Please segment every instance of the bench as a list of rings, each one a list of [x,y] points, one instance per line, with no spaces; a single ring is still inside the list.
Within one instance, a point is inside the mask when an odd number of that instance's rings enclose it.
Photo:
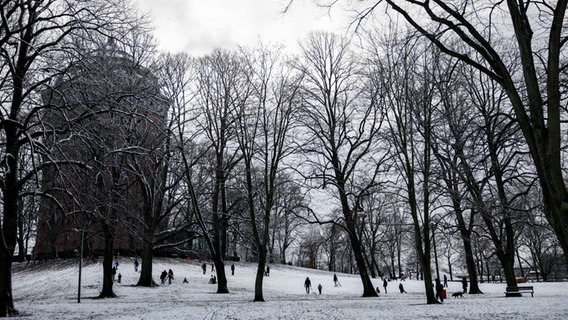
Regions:
[[[518,286],[516,287],[508,286],[507,285],[505,294],[507,295],[516,293],[529,292],[531,293],[531,297],[534,297],[534,291],[533,286]]]

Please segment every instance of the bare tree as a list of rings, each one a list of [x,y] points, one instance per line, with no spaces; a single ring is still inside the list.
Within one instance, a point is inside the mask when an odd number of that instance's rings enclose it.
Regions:
[[[243,52],[249,74],[250,87],[252,91],[250,103],[242,105],[237,122],[236,134],[243,159],[245,170],[244,176],[247,198],[247,207],[251,224],[254,242],[257,249],[259,258],[255,283],[255,296],[254,301],[264,301],[262,286],[267,260],[268,249],[271,231],[270,226],[271,217],[276,209],[275,204],[278,193],[286,192],[282,187],[287,181],[280,179],[285,169],[283,163],[294,151],[290,132],[293,128],[298,101],[297,97],[299,89],[300,77],[294,74],[294,70],[286,66],[282,57],[282,52],[280,48],[270,49],[262,46],[251,52]]]
[[[439,163],[439,169],[437,173],[442,183],[440,187],[448,198],[455,220],[455,227],[459,233],[463,246],[463,251],[470,283],[469,288],[469,294],[483,293],[479,288],[472,239],[472,234],[476,225],[478,210],[469,207],[466,189],[467,180],[462,172],[470,168],[468,161],[478,161],[481,157],[479,150],[473,147],[469,148],[465,146],[477,146],[481,148],[485,145],[473,124],[478,115],[468,102],[467,85],[460,72],[454,70],[460,70],[459,64],[452,64],[451,59],[446,59],[447,70],[453,76],[445,82],[438,82],[436,86],[441,100],[439,112],[439,117],[445,121],[434,129],[433,152]]]
[[[371,1],[359,16],[360,21],[371,15],[379,5],[384,4],[398,13],[414,28],[436,45],[443,52],[479,70],[501,85],[507,94],[535,166],[542,190],[545,216],[553,229],[568,261],[568,206],[568,191],[564,177],[562,138],[562,123],[565,75],[562,71],[566,63],[561,53],[565,45],[564,22],[568,1],[557,1],[553,3],[528,2],[510,0],[482,5],[478,2],[464,1],[449,3],[443,0],[423,1],[410,1],[382,0]],[[520,57],[522,67],[519,75],[517,66],[508,64],[511,49]],[[508,43],[511,35],[511,30],[514,35],[514,45],[501,47],[501,43]],[[535,34],[546,35],[543,41],[536,41]],[[456,40],[464,45],[455,46]]]
[[[194,222],[192,211],[186,208],[190,207],[186,197],[187,190],[183,188],[182,180],[186,177],[186,168],[182,160],[185,151],[180,138],[187,120],[187,104],[193,99],[189,89],[192,79],[192,59],[184,54],[174,55],[164,54],[155,68],[160,79],[162,92],[158,97],[164,100],[164,111],[167,111],[168,122],[165,124],[165,112],[159,127],[154,129],[162,138],[163,144],[155,145],[155,149],[147,150],[144,161],[131,161],[129,165],[139,183],[144,204],[142,215],[143,228],[142,239],[144,245],[142,253],[141,273],[137,285],[142,286],[155,286],[152,275],[154,250],[172,247],[176,247],[192,240],[193,232],[186,232]],[[179,234],[188,235],[180,238]]]
[[[62,52],[65,40],[79,30],[92,30],[99,33],[105,33],[132,21],[128,19],[114,20],[121,13],[129,12],[128,2],[121,2],[120,6],[112,1],[68,1],[46,0],[39,1],[20,0],[16,1],[3,1],[0,7],[2,19],[0,38],[1,71],[2,112],[0,121],[2,148],[0,152],[2,172],[0,186],[2,193],[2,234],[4,241],[0,242],[0,318],[17,312],[13,306],[11,279],[11,260],[15,248],[18,216],[20,212],[18,200],[21,188],[27,180],[36,176],[34,172],[23,172],[19,169],[28,168],[19,163],[22,147],[29,144],[36,151],[41,149],[38,139],[42,134],[35,125],[38,121],[38,112],[43,108],[40,93],[58,71],[58,53]],[[39,161],[30,167],[36,172],[41,168]]]
[[[225,273],[224,260],[227,249],[227,239],[229,223],[231,215],[227,194],[227,182],[232,171],[241,159],[235,137],[235,122],[240,108],[247,103],[249,92],[246,74],[243,70],[242,62],[234,53],[217,50],[211,54],[195,61],[192,69],[195,73],[191,84],[180,97],[178,117],[182,117],[177,128],[178,148],[182,149],[181,160],[185,168],[185,181],[187,185],[193,211],[214,263],[218,282],[217,293],[228,293],[227,280]],[[212,157],[209,162],[212,175],[209,197],[209,206],[204,206],[196,190],[196,177],[193,169],[209,151]],[[193,138],[201,147],[192,150],[188,149]]]
[[[312,33],[302,44],[302,58],[296,66],[304,73],[302,122],[305,128],[303,150],[307,156],[303,166],[306,171],[308,179],[317,186],[332,186],[328,190],[336,200],[341,212],[340,218],[328,222],[335,223],[346,231],[349,237],[356,265],[363,284],[363,296],[376,296],[377,294],[369,277],[367,264],[364,257],[360,234],[360,224],[365,223],[363,201],[370,191],[379,184],[383,162],[389,152],[381,152],[379,133],[383,120],[377,104],[376,89],[363,75],[355,55],[351,54],[348,41],[335,35],[323,33]]]
[[[382,89],[381,95],[390,130],[387,137],[395,149],[394,164],[399,171],[403,182],[403,186],[412,219],[416,252],[423,272],[427,303],[437,303],[432,286],[431,257],[432,252],[432,228],[434,222],[432,218],[432,191],[430,187],[433,162],[431,148],[435,90],[433,85],[440,75],[432,73],[428,65],[437,59],[435,51],[412,37],[399,39],[395,35],[392,39],[381,40],[377,39],[372,42],[370,60],[377,81]]]
[[[67,77],[60,77],[51,90],[45,92],[44,97],[51,105],[58,106],[58,110],[45,113],[46,124],[54,128],[56,134],[46,136],[46,145],[53,145],[52,159],[69,159],[86,164],[86,170],[81,171],[67,170],[59,172],[62,178],[55,178],[56,173],[49,179],[43,181],[44,185],[57,186],[69,192],[84,214],[90,214],[96,224],[93,231],[102,233],[104,239],[103,252],[103,282],[102,297],[115,297],[112,287],[112,264],[115,253],[115,244],[120,244],[123,249],[126,237],[138,237],[140,233],[139,210],[144,212],[140,195],[146,195],[136,182],[141,174],[150,179],[152,168],[149,168],[151,155],[163,143],[166,103],[160,95],[157,78],[146,68],[120,48],[118,42],[105,40],[92,51],[82,48],[86,52],[80,60],[71,63]],[[62,208],[62,214],[72,210],[67,203]]]
[[[473,221],[473,213],[478,213],[485,225],[482,230],[491,240],[495,249],[495,253],[502,265],[508,285],[512,286],[516,284],[513,266],[515,251],[515,242],[517,230],[513,226],[520,212],[516,207],[517,200],[530,186],[531,175],[524,169],[531,166],[520,156],[523,146],[519,141],[518,127],[508,114],[508,107],[503,90],[488,78],[468,68],[458,68],[460,74],[454,76],[455,80],[442,83],[440,89],[444,116],[447,120],[450,137],[452,152],[456,156],[440,157],[448,165],[452,165],[448,159],[456,160],[459,166],[455,168],[472,201],[470,206],[471,210],[470,221]],[[466,257],[470,278],[474,276],[469,259],[469,252],[466,245]],[[465,226],[458,216],[458,224],[463,231]],[[471,239],[471,233],[466,231],[464,240]],[[458,85],[447,86],[453,82]],[[476,288],[471,285],[470,292]],[[462,106],[469,106],[468,110]]]

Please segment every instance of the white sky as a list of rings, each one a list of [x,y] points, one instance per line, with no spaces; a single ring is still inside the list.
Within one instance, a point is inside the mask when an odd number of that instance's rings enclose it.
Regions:
[[[290,11],[283,15],[282,10],[288,0],[136,0],[142,13],[150,13],[155,28],[154,35],[159,40],[159,49],[173,53],[183,51],[195,56],[209,53],[216,48],[233,48],[239,45],[254,46],[260,39],[264,42],[276,42],[283,43],[292,50],[297,45],[297,41],[311,31],[318,30],[327,30],[339,32],[345,32],[350,20],[348,12],[337,6],[329,14],[327,9],[319,8],[310,0],[296,0]]]

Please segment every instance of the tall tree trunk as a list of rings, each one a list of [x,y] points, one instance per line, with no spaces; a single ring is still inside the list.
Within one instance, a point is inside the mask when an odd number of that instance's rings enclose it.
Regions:
[[[12,267],[11,269],[12,261],[12,254],[3,244],[0,248],[0,317],[5,317],[18,314],[14,307],[12,295]]]
[[[468,275],[470,281],[469,292],[471,294],[480,294],[484,293],[480,290],[479,285],[473,251],[471,240],[472,229],[473,223],[473,218],[476,214],[476,211],[472,210],[470,214],[470,220],[469,227],[466,225],[461,206],[458,199],[454,197],[453,202],[453,206],[458,228],[462,240],[465,256],[466,264]]]
[[[448,262],[449,273],[450,277],[450,281],[453,281],[453,276],[452,265],[450,257],[450,255],[448,255],[447,264]]]
[[[363,287],[363,297],[374,297],[379,296],[375,290],[372,282],[369,276],[363,253],[362,246],[358,238],[355,234],[353,229],[353,232],[348,232],[351,243],[353,253],[359,275],[362,281]]]
[[[16,123],[7,121],[4,125],[5,139],[5,147],[8,155],[3,159],[5,168],[4,184],[2,190],[3,209],[2,214],[3,221],[0,225],[1,229],[0,246],[0,317],[18,314],[17,310],[14,307],[12,291],[12,259],[15,249],[17,238],[17,225],[19,209],[18,206],[19,191],[18,178],[18,165],[17,161],[19,152],[16,141],[17,132]]]
[[[18,261],[25,261],[26,255],[27,254],[25,245],[24,244],[24,239],[25,235],[24,230],[24,221],[21,210],[22,206],[21,200],[19,200],[18,203],[18,208],[19,212],[17,221],[18,229],[17,241],[18,247]]]
[[[460,228],[460,232],[462,237],[468,275],[470,281],[469,286],[469,294],[483,294],[479,287],[479,283],[477,275],[476,266],[474,258],[473,251],[471,243],[471,233],[466,231],[467,232],[463,232]]]
[[[345,179],[342,172],[338,170],[335,170],[335,175],[342,209],[345,220],[345,229],[349,237],[352,249],[353,257],[363,285],[363,297],[376,297],[378,294],[375,289],[369,276],[366,262],[364,257],[363,246],[357,232],[358,223],[358,211],[350,208],[346,192],[347,189],[344,183]],[[339,161],[336,156],[332,161],[334,164],[334,168],[339,168]],[[357,199],[355,202],[354,208],[359,208],[358,201]]]
[[[104,223],[103,226],[104,241],[103,264],[103,287],[99,295],[99,298],[113,298],[117,296],[113,291],[112,266],[113,262],[113,251],[114,237],[111,230],[111,227]]]
[[[213,233],[212,242],[213,250],[210,250],[217,274],[217,293],[229,293],[226,276],[224,268],[224,257],[226,249],[226,219],[222,216],[227,216],[226,212],[226,200],[224,196],[225,182],[224,158],[222,153],[218,153],[217,156],[216,179],[214,189],[212,196],[213,228]],[[219,213],[219,210],[225,210],[225,211]]]
[[[263,295],[263,288],[264,270],[266,270],[266,254],[261,253],[266,250],[260,250],[258,266],[257,268],[255,282],[255,290],[254,301],[257,302],[263,302],[265,301]]]
[[[157,286],[153,279],[152,275],[153,269],[153,244],[151,240],[145,240],[143,249],[141,265],[141,270],[140,277],[136,285],[139,286],[148,287]]]
[[[213,261],[215,265],[215,268],[217,276],[217,293],[229,293],[228,287],[228,283],[225,271],[225,267],[224,262],[221,256],[217,255],[213,257]]]
[[[433,304],[438,303],[433,288],[433,283],[431,265],[430,252],[429,227],[429,223],[425,223],[423,227],[423,231],[425,235],[423,239],[420,231],[420,227],[417,221],[415,221],[415,245],[417,250],[419,263],[420,263],[420,276],[424,283],[427,301],[427,304]]]

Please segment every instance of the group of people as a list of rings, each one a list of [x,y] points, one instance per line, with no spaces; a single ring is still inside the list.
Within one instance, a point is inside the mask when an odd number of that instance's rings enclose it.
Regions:
[[[436,277],[434,286],[435,290],[435,297],[442,303],[445,297],[444,292],[446,287],[448,287],[448,280],[446,275],[444,275],[443,279],[443,283],[437,278]],[[463,277],[461,282],[462,284],[463,294],[467,293],[468,282],[466,277]]]
[[[305,291],[306,289],[306,294],[310,294],[310,292],[313,292],[311,288],[312,288],[311,284],[311,280],[307,277],[304,283]],[[317,288],[320,295],[322,294],[322,291],[323,287],[320,282]],[[335,278],[337,277],[334,274]]]
[[[304,283],[306,294],[311,294],[309,293],[313,292],[311,282],[311,280],[307,277]],[[336,274],[334,274],[333,277],[334,286],[337,287],[341,287],[341,283],[340,283]],[[319,295],[321,295],[323,287],[321,283],[317,285],[317,287]]]
[[[434,287],[436,292],[435,296],[441,303],[445,297],[443,295],[444,288],[448,288],[448,280],[446,274],[443,277],[443,283],[436,277]],[[169,285],[171,285],[174,278],[174,274],[171,268],[167,271],[163,270],[160,276],[162,286],[167,280]],[[116,276],[119,264],[117,260],[113,261],[112,274],[113,282],[117,276],[118,282],[121,283],[122,276],[121,272]],[[310,278],[306,277],[304,284],[306,294],[313,292]],[[338,279],[337,274],[333,274],[334,287],[341,287],[341,284]],[[468,284],[465,276],[462,280],[462,285],[463,293],[466,293]],[[383,289],[385,294],[387,293],[388,279],[383,277]],[[209,281],[210,284],[216,284],[217,282],[216,276],[212,274]],[[404,288],[403,284],[399,282],[399,289],[400,293],[407,293]],[[138,272],[139,264],[138,260],[135,258],[134,267],[135,272]],[[230,265],[231,275],[234,275],[235,269],[234,263]],[[319,293],[321,296],[323,287],[320,282],[317,287]],[[207,266],[204,262],[202,265],[203,274],[206,274]],[[264,273],[266,277],[269,276],[270,268],[268,265]],[[211,264],[211,272],[215,271],[214,264]],[[379,287],[376,287],[376,292],[380,293]],[[187,278],[184,278],[184,283],[188,283]]]
[[[442,303],[444,298],[443,294],[444,288],[448,288],[448,279],[445,274],[443,277],[443,283],[441,283],[440,279],[436,278],[434,286],[436,294],[436,298]],[[174,274],[171,268],[168,271],[164,270],[160,276],[162,286],[167,280],[170,285],[174,279]],[[119,264],[116,259],[113,263],[112,274],[113,282],[117,276],[118,283],[121,283],[122,274],[120,273],[116,276]],[[312,289],[311,280],[307,277],[304,283],[305,290],[307,294],[313,292]],[[334,287],[341,287],[341,284],[338,279],[337,274],[333,274]],[[466,293],[468,284],[465,276],[462,280],[463,293]],[[387,292],[388,281],[386,277],[383,280],[383,288],[385,295]],[[217,282],[216,276],[212,274],[209,281],[210,284],[216,284]],[[407,293],[404,288],[403,284],[399,282],[399,289],[400,293]],[[138,260],[135,258],[134,265],[135,272],[138,272],[139,264]],[[203,263],[201,267],[204,275],[208,269],[206,263]],[[234,275],[235,269],[235,265],[233,263],[230,267],[231,271],[231,275]],[[269,276],[270,268],[268,265],[264,273],[266,277]],[[323,287],[320,282],[317,288],[321,296]],[[216,271],[213,262],[211,265],[211,272]],[[376,293],[381,293],[379,287],[376,287]],[[186,279],[185,277],[183,283],[188,283],[187,277]],[[401,282],[403,278],[401,277]]]
[[[167,282],[171,285],[174,279],[174,274],[172,269],[167,270],[169,271],[163,270],[160,275],[160,279],[162,286]],[[117,272],[119,264],[118,260],[114,260],[112,268],[112,280],[121,283],[122,278],[122,274]],[[138,272],[140,264],[137,258],[134,261],[134,271]],[[209,283],[217,283],[216,276],[212,274]],[[207,267],[206,263],[202,263],[203,274],[206,274]],[[231,275],[234,275],[235,271],[235,265],[231,263]],[[216,268],[212,262],[211,267],[211,271],[214,272]],[[265,273],[268,276],[271,268],[267,267]],[[183,283],[189,283],[188,279],[184,277]]]
[[[160,276],[161,283],[162,285],[165,284],[166,279],[168,280],[168,284],[171,285],[173,280],[174,280],[174,274],[171,268],[168,271],[164,270],[163,271]]]
[[[383,278],[383,289],[385,294],[387,294],[388,281],[387,277]],[[407,293],[404,288],[404,286],[402,283],[403,279],[401,276],[401,284],[400,282],[398,287],[400,292],[401,293]],[[376,290],[377,293],[381,293],[380,289],[377,285]]]

